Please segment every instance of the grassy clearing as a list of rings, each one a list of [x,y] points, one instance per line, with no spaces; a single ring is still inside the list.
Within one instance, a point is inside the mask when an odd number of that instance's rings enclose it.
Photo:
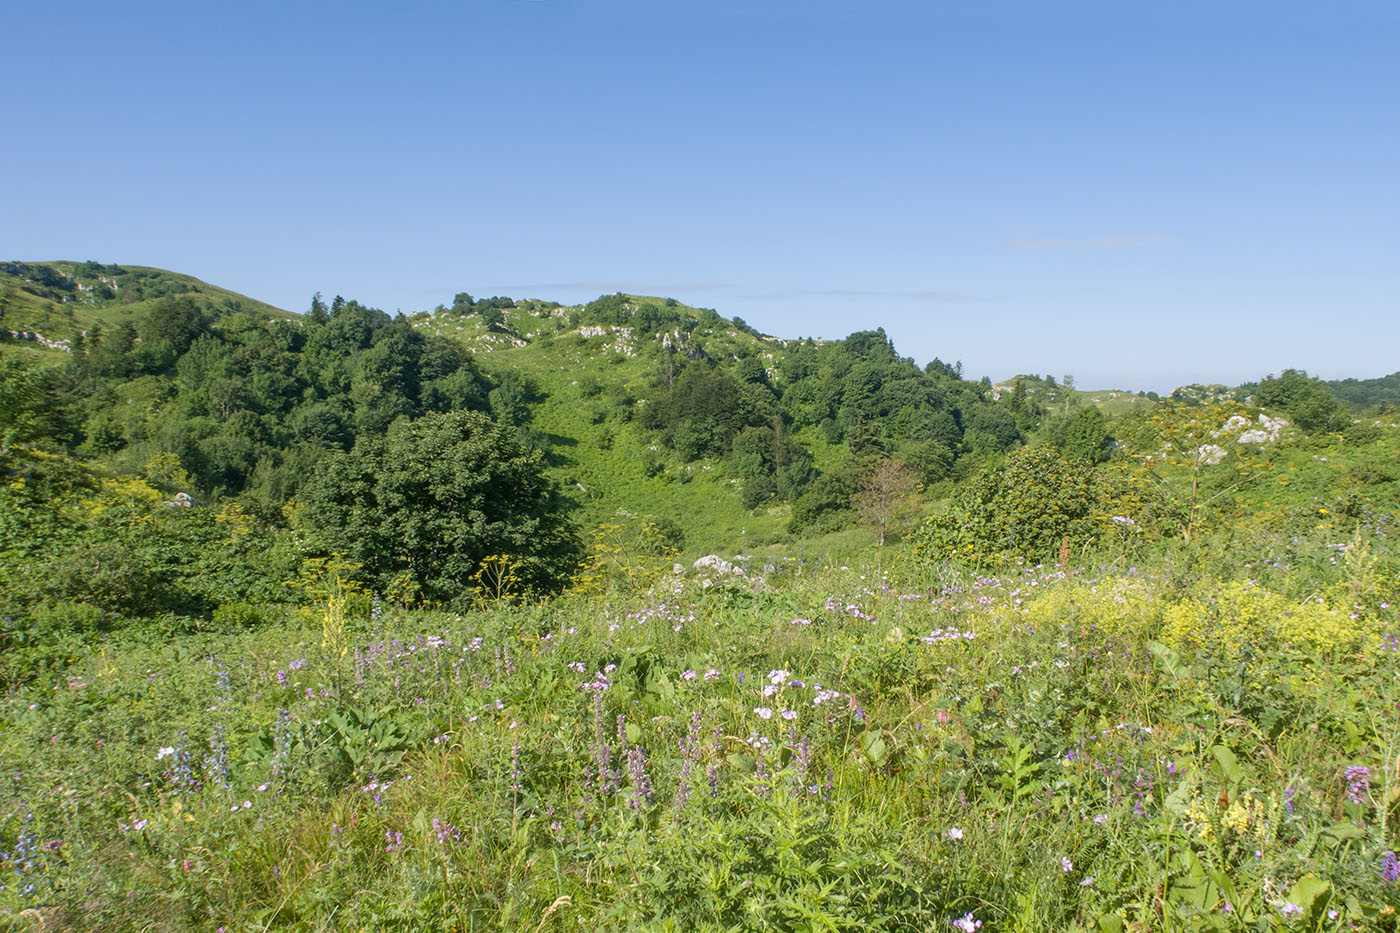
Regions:
[[[128,929],[937,930],[1394,929],[1400,651],[1395,568],[1383,538],[1334,542],[1326,529],[1300,540],[1293,567],[1272,560],[1262,539],[1237,552],[1233,575],[1202,573],[1202,555],[1179,553],[1073,573],[1037,567],[998,576],[973,576],[887,549],[882,566],[791,560],[763,580],[680,581],[670,590],[566,597],[537,607],[492,606],[465,616],[389,610],[357,595],[285,610],[281,625],[167,639],[134,628],[72,662],[61,677],[19,685],[3,701],[5,909],[21,928]]]

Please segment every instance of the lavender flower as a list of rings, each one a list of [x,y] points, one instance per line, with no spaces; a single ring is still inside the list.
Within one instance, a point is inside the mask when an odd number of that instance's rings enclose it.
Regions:
[[[290,763],[291,733],[291,718],[287,710],[279,707],[276,712],[276,717],[273,728],[273,752],[270,762],[270,769],[273,777],[280,780],[285,776]]]
[[[595,761],[600,795],[606,796],[617,791],[617,780],[615,772],[611,769],[612,755],[610,744],[600,743],[597,748]]]
[[[627,752],[628,771],[632,792],[627,801],[627,806],[634,810],[641,810],[649,801],[652,794],[652,784],[646,772],[646,756],[644,750],[639,746],[632,746]]]
[[[1347,792],[1347,799],[1353,803],[1364,804],[1370,788],[1370,770],[1367,766],[1353,765],[1345,770],[1344,775],[1348,785]]]
[[[231,684],[229,672],[224,664],[214,656],[210,656],[209,661],[212,665],[217,665],[215,672],[216,678],[217,700],[220,705],[227,706],[231,701]]]
[[[171,753],[173,759],[168,774],[177,794],[183,791],[192,791],[198,788],[199,783],[194,777],[192,763],[192,756],[189,750],[187,732],[182,729],[177,734]]]
[[[811,757],[811,745],[808,737],[804,734],[797,743],[796,753],[793,759],[793,778],[794,786],[800,790],[804,787],[807,771],[810,765]]]
[[[687,802],[691,792],[690,775],[700,755],[699,735],[702,716],[700,710],[692,714],[688,735],[679,743],[682,756],[682,764],[674,807],[678,811],[682,810]]]
[[[229,780],[226,737],[224,728],[221,723],[216,723],[212,729],[208,741],[209,752],[205,757],[205,773],[210,782],[225,789],[229,789]]]
[[[449,840],[460,841],[460,832],[455,826],[445,821],[441,821],[435,817],[431,822],[439,844],[446,844]]]

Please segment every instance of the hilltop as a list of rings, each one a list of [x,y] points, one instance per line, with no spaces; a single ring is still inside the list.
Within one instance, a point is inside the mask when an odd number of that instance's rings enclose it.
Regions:
[[[995,399],[1019,397],[1044,412],[1065,412],[1087,405],[1098,407],[1108,416],[1148,410],[1160,398],[1156,392],[1134,392],[1122,389],[1102,389],[1088,390],[1075,388],[1067,375],[1064,382],[1057,382],[1053,375],[1020,374],[993,384],[991,392]]]
[[[160,299],[181,294],[193,298],[202,309],[218,315],[246,311],[266,318],[295,319],[297,315],[241,294],[202,281],[192,276],[151,267],[100,263],[91,261],[21,262],[0,262],[0,326],[13,341],[30,344],[34,351],[62,352],[72,348],[73,342],[98,326],[109,331],[140,318]]]
[[[790,504],[771,500],[765,508],[744,507],[741,481],[717,449],[696,450],[690,459],[669,447],[645,413],[673,389],[687,366],[701,363],[725,374],[744,370],[741,383],[781,386],[784,376],[776,360],[792,342],[762,335],[715,312],[661,297],[617,294],[586,304],[569,306],[534,300],[486,299],[411,315],[408,320],[421,333],[452,339],[471,350],[485,373],[494,379],[520,387],[528,405],[521,418],[551,449],[551,472],[577,503],[582,526],[632,518],[663,524],[687,551],[737,550],[771,543],[791,518]],[[817,446],[827,463],[833,462],[829,443],[808,437],[807,449]]]

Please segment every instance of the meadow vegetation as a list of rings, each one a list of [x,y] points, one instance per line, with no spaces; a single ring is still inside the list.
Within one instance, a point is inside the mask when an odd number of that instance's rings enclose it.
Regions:
[[[459,294],[450,306],[399,320],[339,298],[293,320],[173,290],[143,305],[114,349],[106,337],[65,350],[0,345],[0,725],[0,926],[20,930],[1082,930],[1394,930],[1400,927],[1400,556],[1393,543],[1400,500],[1400,422],[1293,370],[1247,387],[1095,407],[1066,381],[1030,377],[1004,391],[936,360],[920,370],[875,330],[834,342],[778,341],[702,308],[617,294],[577,308]],[[68,295],[97,319],[122,301],[95,291],[114,267],[5,265],[29,315]]]

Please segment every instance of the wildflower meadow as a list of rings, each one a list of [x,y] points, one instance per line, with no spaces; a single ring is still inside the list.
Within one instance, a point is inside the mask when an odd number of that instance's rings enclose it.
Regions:
[[[1352,930],[1395,929],[1400,869],[1393,818],[1400,791],[1400,588],[1384,539],[1336,541],[1293,541],[1285,563],[1261,536],[1226,580],[1173,550],[1139,563],[1009,567],[980,573],[922,559],[910,548],[868,552],[862,562],[789,561],[764,575],[700,581],[682,575],[523,605],[500,599],[469,613],[399,609],[352,587],[264,610],[277,624],[229,624],[173,636],[151,626],[102,640],[49,675],[14,684],[4,697],[1,908],[15,929],[207,930]]]

